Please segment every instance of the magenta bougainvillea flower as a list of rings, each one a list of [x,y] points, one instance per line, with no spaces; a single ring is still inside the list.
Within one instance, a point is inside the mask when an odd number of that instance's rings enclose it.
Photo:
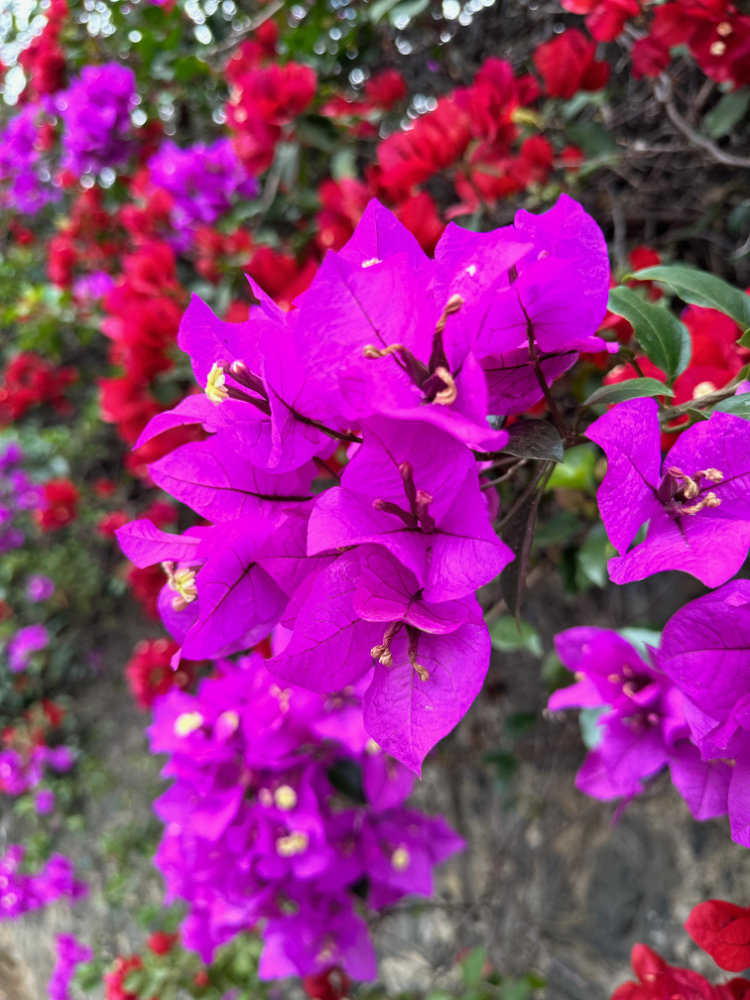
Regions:
[[[152,751],[170,755],[163,773],[175,782],[155,805],[166,829],[157,856],[171,898],[185,899],[189,909],[182,928],[184,943],[208,961],[217,947],[240,931],[263,920],[260,973],[263,978],[315,974],[336,964],[358,979],[375,978],[375,954],[363,916],[367,907],[380,910],[410,893],[432,893],[432,868],[464,845],[441,818],[431,818],[403,805],[413,783],[408,771],[373,745],[364,729],[359,704],[361,685],[333,697],[312,693],[292,684],[280,685],[257,655],[234,662],[220,661],[216,676],[202,682],[195,697],[174,689],[157,701],[151,735]],[[338,789],[335,776],[342,768],[349,776],[350,795]]]
[[[171,411],[157,415],[136,444],[169,429],[200,424],[206,439],[185,444],[149,467],[154,481],[211,523],[180,538],[138,521],[118,532],[124,551],[140,568],[162,562],[167,579],[158,601],[163,620],[187,659],[215,658],[246,649],[280,624],[288,636],[269,665],[280,678],[324,693],[361,683],[365,727],[376,744],[418,773],[425,754],[457,724],[482,686],[491,643],[474,593],[497,576],[513,557],[492,526],[498,506],[480,486],[477,452],[499,451],[509,438],[490,418],[534,403],[540,392],[537,364],[549,379],[561,374],[580,350],[603,346],[595,331],[606,307],[609,274],[603,236],[577,203],[564,197],[543,217],[519,212],[514,225],[480,237],[451,226],[432,261],[388,210],[372,201],[349,242],[338,253],[328,252],[310,286],[285,313],[252,281],[254,300],[247,323],[225,323],[194,298],[180,326],[179,345],[188,354],[203,395],[191,395]]]
[[[665,627],[658,657],[659,665],[684,695],[686,712],[693,739],[705,760],[731,762],[728,807],[732,839],[750,848],[750,667],[750,580],[736,580],[705,596],[692,601],[674,615]]]
[[[609,467],[596,497],[608,537],[620,554],[609,562],[610,579],[619,584],[639,580],[659,571],[678,570],[690,573],[711,588],[723,584],[741,568],[750,547],[750,422],[727,413],[714,413],[709,420],[694,425],[683,434],[661,462],[657,402],[647,398],[620,403],[590,426],[586,435],[604,449]],[[643,523],[650,522],[645,540],[628,551]]]
[[[478,588],[494,579],[513,556],[491,528],[486,500],[479,487],[477,465],[470,452],[453,437],[429,424],[407,423],[375,417],[365,425],[365,441],[343,473],[340,486],[328,490],[318,499],[310,519],[307,545],[311,553],[370,542],[382,545],[416,576],[427,600],[447,600],[473,594]]]
[[[558,710],[574,707],[604,709],[597,721],[601,734],[599,742],[589,753],[576,778],[577,787],[596,798],[629,800],[644,790],[644,782],[668,766],[673,781],[696,819],[705,819],[725,814],[731,769],[725,761],[704,761],[691,741],[682,693],[666,674],[646,663],[622,637],[609,630],[581,627],[567,630],[556,636],[556,648],[561,660],[577,677],[576,683],[553,694],[549,702],[549,709]]]

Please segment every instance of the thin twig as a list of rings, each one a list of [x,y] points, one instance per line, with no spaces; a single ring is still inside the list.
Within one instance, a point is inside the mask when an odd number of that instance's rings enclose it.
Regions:
[[[654,94],[656,98],[664,107],[671,122],[688,140],[693,145],[702,149],[717,162],[729,166],[746,168],[750,167],[750,158],[737,156],[724,151],[708,138],[692,128],[678,110],[674,101],[671,80],[663,72],[654,84]]]

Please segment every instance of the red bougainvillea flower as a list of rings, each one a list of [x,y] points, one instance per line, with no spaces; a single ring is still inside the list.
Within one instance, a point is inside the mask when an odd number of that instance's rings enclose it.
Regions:
[[[43,531],[55,531],[73,522],[77,516],[78,491],[69,479],[61,478],[47,481],[43,486],[45,506],[35,512],[37,522]]]
[[[140,708],[150,708],[156,699],[174,687],[185,689],[191,684],[194,677],[194,666],[190,661],[182,660],[177,670],[173,669],[170,662],[179,647],[172,639],[161,638],[156,640],[143,640],[136,645],[134,653],[125,668],[125,673],[131,692]]]
[[[722,969],[733,972],[743,971],[750,966],[750,907],[742,907],[725,901],[712,899],[704,902],[693,908],[684,927],[696,943],[713,958]]]
[[[607,62],[595,60],[596,42],[589,40],[578,29],[570,29],[537,47],[533,56],[534,65],[542,77],[545,90],[549,96],[566,99],[570,98],[579,91],[596,91],[602,89],[609,79],[610,67]]]
[[[160,930],[151,934],[147,940],[147,947],[155,954],[161,956],[168,954],[172,949],[179,938],[179,935],[175,933],[169,933]]]
[[[349,994],[351,979],[337,966],[320,973],[303,977],[303,987],[307,996],[316,1000],[344,1000]]]
[[[401,74],[396,69],[386,69],[374,75],[365,85],[364,90],[367,101],[376,108],[390,109],[407,95],[407,86]]]
[[[635,944],[631,953],[631,963],[639,981],[625,983],[618,987],[612,995],[611,1000],[731,1000],[733,994],[722,987],[714,987],[704,977],[693,971],[668,965],[661,956],[645,945]]]
[[[130,957],[118,956],[115,961],[113,969],[104,975],[105,993],[105,1000],[139,1000],[139,994],[126,989],[125,982],[129,973],[142,968],[143,964],[141,957],[136,955]]]

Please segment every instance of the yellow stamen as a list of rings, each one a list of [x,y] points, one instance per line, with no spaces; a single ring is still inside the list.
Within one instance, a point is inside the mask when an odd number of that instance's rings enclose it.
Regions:
[[[197,599],[198,594],[195,579],[195,571],[188,568],[184,568],[172,572],[169,577],[168,582],[169,588],[177,592],[172,601],[172,605],[175,610],[182,610],[188,605]]]
[[[225,385],[226,376],[223,362],[215,362],[208,375],[205,390],[206,395],[211,402],[218,405],[229,397],[228,391]]]
[[[408,849],[403,846],[399,846],[393,853],[391,859],[391,863],[394,869],[398,871],[403,871],[408,868],[410,861],[410,855]]]
[[[456,401],[457,395],[457,389],[455,381],[451,373],[444,367],[438,366],[435,371],[435,375],[439,376],[441,380],[445,383],[446,388],[438,392],[434,398],[433,402],[442,405],[449,405]]]
[[[290,811],[296,807],[298,799],[295,791],[290,785],[281,785],[274,791],[274,799],[277,807],[283,811]]]
[[[400,344],[390,345],[382,350],[375,345],[369,344],[363,348],[363,354],[366,359],[378,359],[386,357],[394,353],[405,350],[404,346]]]
[[[185,712],[178,716],[173,725],[173,730],[176,736],[184,737],[197,730],[203,725],[204,719],[200,712],[194,711],[192,712]]]
[[[283,857],[291,857],[306,852],[309,842],[308,834],[298,831],[279,838],[276,842],[276,849],[278,854]]]
[[[709,492],[696,504],[689,507],[681,507],[681,513],[692,515],[696,514],[705,508],[713,508],[718,507],[721,503],[721,499],[713,492]]]

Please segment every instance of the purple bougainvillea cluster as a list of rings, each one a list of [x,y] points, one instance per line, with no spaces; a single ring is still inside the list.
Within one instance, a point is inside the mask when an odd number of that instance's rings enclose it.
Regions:
[[[150,734],[152,751],[170,755],[164,774],[176,780],[155,806],[166,828],[157,856],[170,896],[187,900],[191,909],[182,929],[184,942],[209,962],[216,948],[242,930],[262,923],[264,946],[259,973],[265,978],[314,974],[336,965],[358,979],[372,979],[376,973],[375,955],[366,925],[354,908],[364,897],[371,909],[382,910],[408,893],[431,894],[433,866],[464,846],[441,818],[429,818],[403,804],[412,787],[414,774],[386,755],[369,738],[362,724],[360,693],[367,681],[337,696],[319,695],[290,684],[280,685],[259,654],[233,661],[218,661],[216,675],[203,681],[195,697],[175,689],[157,701]]]
[[[0,555],[23,545],[25,538],[23,523],[28,516],[28,512],[42,508],[45,504],[43,491],[31,481],[22,466],[25,457],[21,449],[15,442],[0,446]]]
[[[598,494],[599,509],[611,542],[620,554],[609,562],[610,578],[621,585],[665,570],[683,570],[716,590],[685,605],[666,624],[658,649],[649,648],[650,664],[614,631],[574,627],[556,637],[560,659],[580,679],[570,687],[554,693],[549,705],[553,710],[576,706],[605,709],[598,720],[599,739],[577,776],[578,787],[597,798],[629,800],[643,790],[645,781],[666,766],[695,818],[704,819],[728,813],[733,839],[750,847],[750,582],[731,579],[744,565],[750,541],[750,421],[719,411],[688,429],[662,460],[657,403],[642,399],[621,403],[590,426],[588,436],[605,450],[608,468]],[[630,548],[643,525],[649,523],[644,539]]]
[[[214,658],[247,649],[281,623],[288,640],[267,665],[278,678],[328,694],[369,678],[361,700],[365,729],[380,747],[418,774],[425,754],[462,719],[481,687],[489,663],[490,639],[475,592],[498,576],[513,554],[494,531],[497,498],[481,487],[481,458],[500,451],[509,439],[488,417],[520,413],[542,398],[540,372],[548,382],[571,366],[580,351],[607,347],[595,332],[605,312],[609,277],[606,244],[595,222],[564,195],[546,215],[519,212],[513,225],[483,235],[449,226],[430,260],[391,213],[373,201],[344,249],[328,253],[310,287],[285,314],[252,282],[256,303],[246,324],[222,323],[195,297],[182,322],[178,343],[190,356],[197,381],[204,390],[154,418],[138,444],[172,427],[200,423],[207,439],[184,445],[150,467],[153,481],[211,523],[179,537],[158,531],[149,521],[135,521],[118,532],[124,551],[137,566],[164,563],[168,576],[159,602],[163,618],[187,659]],[[338,456],[345,464],[340,476],[329,463]]]
[[[580,351],[608,347],[596,332],[606,310],[609,270],[604,236],[581,207],[564,195],[546,215],[519,212],[513,225],[482,235],[449,225],[431,260],[389,211],[372,201],[349,243],[328,255],[291,312],[282,312],[255,283],[248,322],[224,323],[194,297],[178,334],[202,391],[152,420],[136,446],[174,427],[201,425],[204,439],[183,445],[150,466],[152,480],[205,521],[181,535],[165,533],[143,519],[117,532],[126,555],[140,568],[162,563],[166,579],[158,602],[164,623],[181,647],[172,660],[219,660],[217,676],[203,682],[196,697],[175,690],[156,702],[151,749],[171,755],[165,773],[177,780],[156,806],[166,828],[157,859],[171,894],[190,903],[183,939],[205,957],[241,929],[259,923],[265,943],[260,972],[267,977],[319,972],[336,964],[361,980],[375,974],[372,946],[354,905],[361,894],[376,911],[408,892],[430,893],[432,867],[461,844],[441,819],[429,819],[402,804],[427,752],[461,720],[481,688],[489,664],[490,636],[475,592],[498,576],[514,555],[497,535],[498,497],[481,475],[510,438],[497,419],[523,412],[543,397],[546,385],[573,365]],[[247,650],[273,632],[274,655],[268,661],[220,659]],[[360,776],[361,799],[347,802],[334,777],[341,766]]]
[[[117,63],[109,63],[98,66],[86,66],[68,89],[55,96],[55,107],[63,122],[63,165],[77,177],[86,173],[119,166],[128,160],[132,149],[133,126],[130,113],[135,109],[137,99],[134,74],[132,70]]]
[[[180,250],[190,245],[193,232],[198,225],[211,225],[239,199],[247,200],[256,197],[259,189],[256,179],[249,176],[238,160],[230,139],[222,139],[208,146],[199,144],[182,150],[174,142],[165,142],[148,163],[151,180],[156,186],[168,192],[172,198],[171,220],[174,231],[173,243]]]
[[[88,891],[86,885],[76,880],[71,862],[64,856],[57,854],[51,856],[42,869],[35,873],[23,872],[25,851],[20,845],[11,845],[0,859],[0,921],[16,918],[22,914],[44,907],[57,900],[64,899],[71,901],[77,900]]]

